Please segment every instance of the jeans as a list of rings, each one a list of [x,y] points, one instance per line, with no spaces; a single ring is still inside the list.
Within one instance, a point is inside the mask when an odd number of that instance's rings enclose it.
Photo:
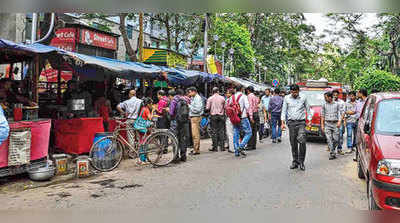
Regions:
[[[254,114],[253,112],[253,117],[254,123],[251,123],[251,125],[252,133],[253,133],[248,143],[248,148],[251,149],[256,149],[257,141],[257,133],[259,130],[259,125],[260,119],[259,114],[260,113],[256,112]]]
[[[324,131],[327,139],[328,146],[332,155],[335,155],[336,153],[336,148],[338,147],[339,137],[340,131],[339,133],[339,128],[337,128],[337,121],[333,121],[335,122],[325,122],[325,127]],[[340,150],[339,147],[338,150]]]
[[[242,118],[241,121],[240,125],[237,125],[233,127],[234,129],[234,134],[233,138],[235,153],[238,154],[240,149],[243,149],[247,145],[249,141],[252,136],[252,131],[250,123],[248,118]],[[239,145],[240,132],[242,129],[245,134],[244,137],[241,143]]]
[[[306,125],[305,120],[289,120],[288,123],[290,141],[292,152],[293,162],[294,162],[298,164],[304,163],[305,158],[306,154],[306,138],[305,127]]]
[[[342,124],[339,130],[339,135],[338,144],[338,148],[339,152],[341,149],[342,151],[344,138],[343,135],[344,137],[345,127],[343,123],[342,122]]]
[[[271,116],[271,121],[272,135],[272,139],[282,138],[281,137],[282,133],[281,124],[281,114],[279,113],[272,113]]]
[[[220,115],[213,115],[212,117],[211,115],[210,121],[212,132],[212,148],[217,151],[218,147],[222,150],[224,149],[225,135],[225,129],[224,127],[225,123],[224,116]]]
[[[356,123],[347,123],[347,127],[346,125],[347,131],[347,146],[349,150],[353,149],[355,146],[356,140],[355,142],[356,136],[356,127],[357,127]]]
[[[264,123],[260,123],[259,130],[259,139],[261,140],[263,138],[264,134]]]

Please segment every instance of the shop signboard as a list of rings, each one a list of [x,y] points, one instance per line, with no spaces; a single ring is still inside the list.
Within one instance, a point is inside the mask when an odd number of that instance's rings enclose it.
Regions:
[[[75,28],[61,28],[63,29],[59,29],[55,32],[55,36],[51,41],[50,45],[53,46],[54,46],[67,51],[75,51],[76,33],[77,35],[76,30]]]
[[[79,42],[83,44],[93,46],[105,48],[113,50],[117,50],[117,38],[109,35],[96,32],[86,29],[81,29],[80,31],[80,35]]]

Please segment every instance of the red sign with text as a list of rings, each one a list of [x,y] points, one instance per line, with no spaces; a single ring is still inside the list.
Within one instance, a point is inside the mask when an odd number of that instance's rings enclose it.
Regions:
[[[95,46],[109,49],[116,50],[117,48],[117,41],[116,37],[96,32],[91,31],[86,29],[81,29],[80,36],[80,43],[87,45]]]
[[[75,42],[77,38],[76,28],[62,28],[62,29],[58,29],[55,33],[56,37],[53,38],[50,44],[52,46],[54,46],[67,51],[75,51]]]

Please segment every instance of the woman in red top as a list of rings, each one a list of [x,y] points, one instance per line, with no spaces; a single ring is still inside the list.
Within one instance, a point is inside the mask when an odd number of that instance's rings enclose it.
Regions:
[[[111,102],[102,95],[95,101],[94,107],[95,111],[96,112],[98,116],[103,118],[103,123],[105,131],[105,132],[109,132],[108,131],[109,116],[112,111],[111,104]]]
[[[140,117],[145,120],[150,121],[152,120],[154,111],[153,108],[153,102],[151,98],[144,98],[141,109],[140,110]],[[147,162],[147,157],[146,157],[144,145],[139,149],[139,157],[138,164],[146,164]],[[145,135],[148,133],[143,133],[139,132],[139,143],[142,144],[143,144],[145,139],[146,139]]]

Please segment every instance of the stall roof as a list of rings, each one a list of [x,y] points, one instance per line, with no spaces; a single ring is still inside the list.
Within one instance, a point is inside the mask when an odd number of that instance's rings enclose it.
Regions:
[[[253,86],[256,91],[264,91],[267,87],[267,86],[256,83],[254,83],[250,81],[243,79],[235,77],[228,77],[235,82],[236,82],[246,87]]]
[[[58,52],[67,52],[58,48],[50,46],[39,44],[37,43],[29,45],[15,43],[11,41],[3,39],[0,39],[0,64],[16,63],[29,60],[32,60],[33,56],[39,54],[55,54]]]

